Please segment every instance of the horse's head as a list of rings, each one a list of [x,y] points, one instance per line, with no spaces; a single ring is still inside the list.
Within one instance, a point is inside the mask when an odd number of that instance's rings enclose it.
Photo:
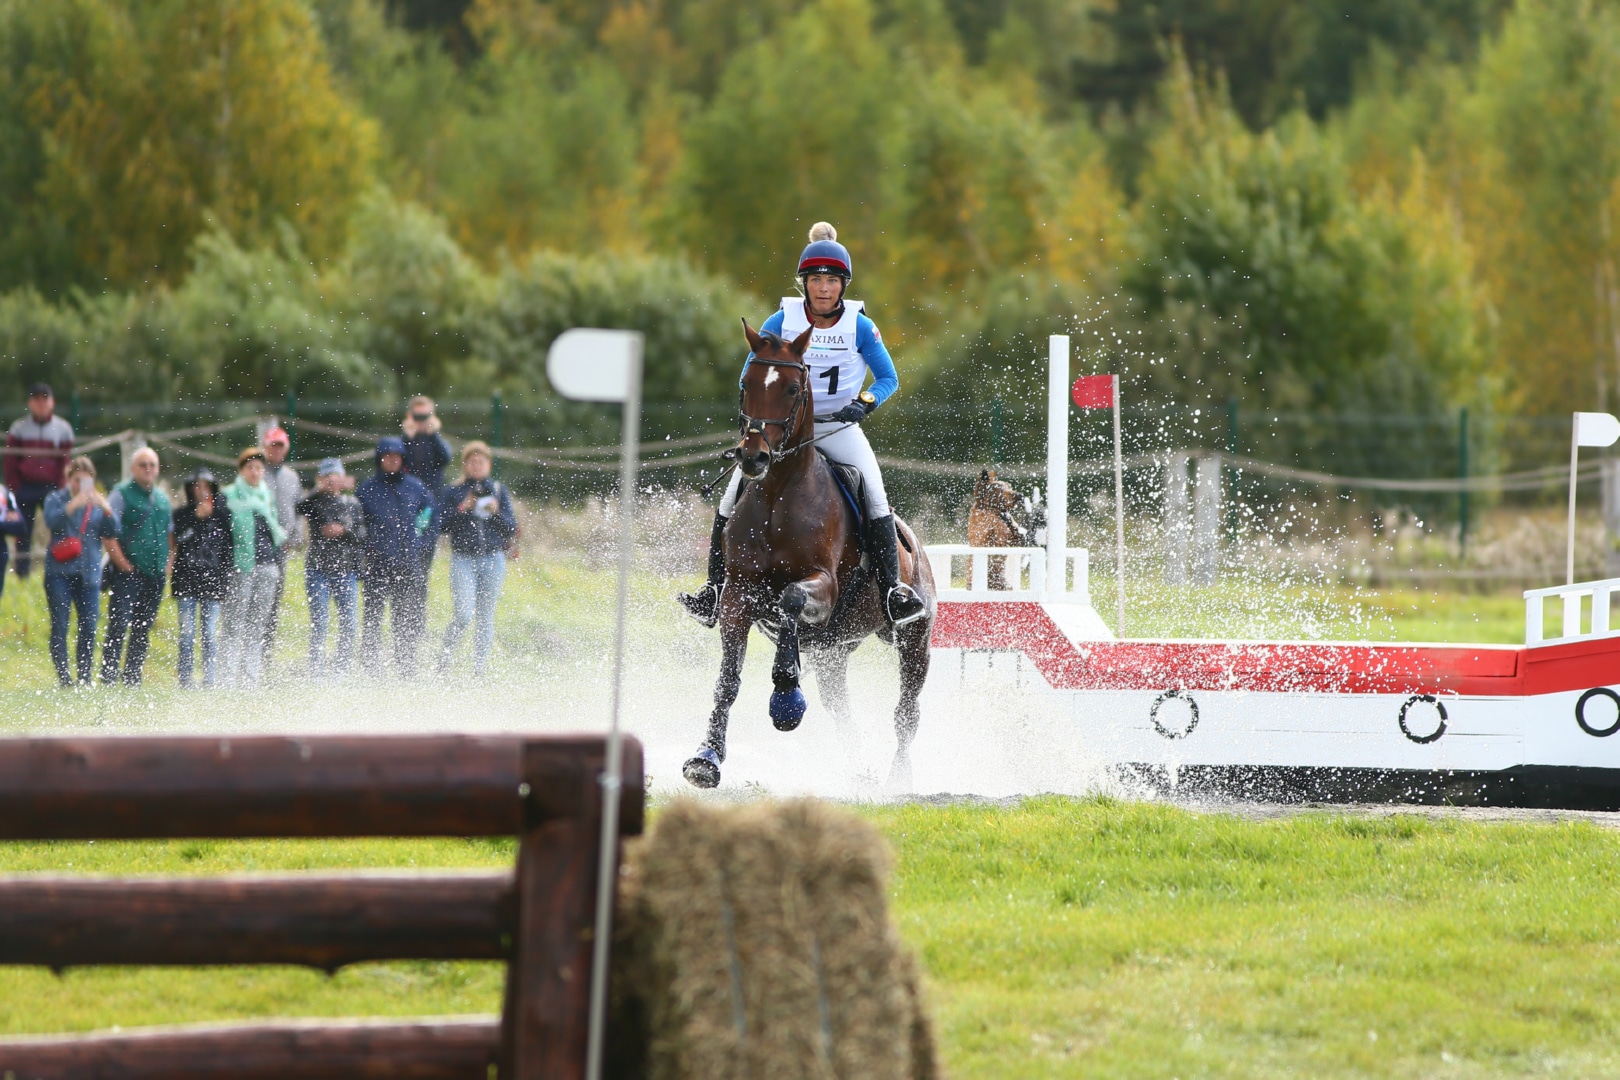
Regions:
[[[982,469],[975,487],[973,502],[974,506],[993,513],[1011,512],[1019,507],[1021,500],[1010,483],[999,479],[994,470]]]
[[[743,326],[753,357],[743,373],[740,398],[741,442],[738,459],[739,470],[751,480],[763,479],[773,462],[798,442],[812,421],[811,387],[808,367],[802,362],[812,334],[809,327],[791,343],[774,334],[757,334],[744,319]]]

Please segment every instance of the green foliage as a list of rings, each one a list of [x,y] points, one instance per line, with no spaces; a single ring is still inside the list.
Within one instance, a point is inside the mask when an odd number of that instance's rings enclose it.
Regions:
[[[654,395],[729,397],[735,314],[763,315],[786,289],[809,222],[833,220],[857,261],[857,285],[900,362],[908,393],[961,403],[1034,400],[1044,336],[1061,328],[1078,337],[1080,363],[1123,371],[1135,400],[1416,414],[1466,403],[1547,412],[1610,406],[1620,392],[1620,288],[1612,223],[1620,181],[1620,15],[1584,0],[1373,0],[1350,9],[1322,0],[1118,0],[613,0],[65,0],[51,4],[0,0],[0,340],[18,363],[96,396],[314,393],[378,398],[416,389],[543,398],[542,347],[568,319],[619,320],[644,328],[670,357]]]
[[[520,264],[507,264],[496,278],[494,303],[478,325],[475,351],[493,365],[502,384],[517,401],[543,394],[546,349],[558,334],[572,326],[609,326],[641,330],[646,336],[645,394],[649,400],[688,401],[726,401],[735,398],[737,375],[747,348],[738,319],[747,316],[756,326],[767,312],[761,302],[734,289],[718,278],[699,273],[682,261],[668,258],[592,259],[541,253]]]
[[[212,223],[257,243],[272,240],[281,221],[292,223],[309,249],[322,253],[339,246],[354,197],[368,185],[375,140],[373,128],[333,87],[314,22],[298,0],[147,0],[66,0],[60,5],[7,0],[0,7],[0,152],[0,288],[31,284],[54,296],[73,286],[96,289],[172,282],[184,271],[190,243]]]
[[[1152,101],[1171,66],[1173,40],[1197,69],[1227,76],[1235,108],[1251,127],[1263,128],[1301,104],[1317,117],[1350,101],[1360,69],[1377,53],[1407,65],[1438,58],[1453,61],[1471,57],[1508,4],[1505,0],[1364,0],[1350,7],[1335,0],[1254,0],[1236,5],[1202,0],[1122,0],[1095,14],[1105,31],[1105,58],[1077,57],[1075,88],[1093,107],[1118,106],[1128,110]]]
[[[1153,163],[1143,180],[1134,243],[1137,256],[1123,271],[1122,284],[1151,335],[1149,348],[1160,386],[1180,400],[1209,394],[1271,409],[1323,409],[1422,412],[1466,393],[1481,364],[1467,260],[1457,237],[1430,224],[1428,214],[1445,210],[1414,180],[1405,204],[1384,194],[1357,196],[1337,144],[1302,114],[1292,114],[1266,133],[1253,134],[1218,94],[1201,91],[1184,66],[1167,87],[1172,122],[1154,146]]]

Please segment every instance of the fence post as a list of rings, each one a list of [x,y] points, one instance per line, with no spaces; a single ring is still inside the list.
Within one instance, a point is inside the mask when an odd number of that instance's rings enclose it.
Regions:
[[[998,468],[1001,461],[1003,452],[1003,405],[1000,395],[993,397],[991,415],[992,457],[992,465]]]
[[[1459,479],[1466,484],[1469,474],[1468,449],[1468,407],[1460,408],[1459,421]],[[1466,557],[1466,547],[1469,524],[1469,493],[1466,486],[1459,488],[1459,557]]]
[[[1191,517],[1188,484],[1188,471],[1189,455],[1184,452],[1170,454],[1165,473],[1165,509],[1164,534],[1166,542],[1163,576],[1167,585],[1185,585],[1188,581],[1189,550]]]
[[[493,393],[491,403],[491,445],[495,448],[501,448],[503,444],[503,404],[501,391],[497,389]],[[499,476],[500,466],[500,461],[498,457],[491,462],[492,475]]]
[[[297,399],[295,391],[289,390],[287,394],[287,416],[285,427],[288,437],[288,459],[295,459],[296,436],[295,432],[296,422]]]
[[[1601,479],[1602,515],[1605,526],[1607,545],[1605,574],[1610,577],[1620,577],[1620,459],[1608,458],[1601,461]]]
[[[1217,454],[1205,454],[1196,458],[1196,471],[1193,514],[1193,580],[1196,585],[1208,586],[1216,584],[1219,556],[1219,531],[1222,472],[1221,457]]]
[[[135,453],[148,445],[143,433],[135,431],[131,431],[119,440],[121,459],[121,482],[130,480],[133,476],[132,469],[132,459]]]

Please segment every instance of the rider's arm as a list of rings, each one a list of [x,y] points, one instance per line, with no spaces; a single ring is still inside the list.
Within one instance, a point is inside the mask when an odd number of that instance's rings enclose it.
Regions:
[[[888,352],[874,323],[863,314],[857,316],[857,348],[875,379],[869,388],[876,401],[873,408],[878,407],[899,388],[899,382],[893,360]]]
[[[772,333],[780,336],[784,320],[784,312],[780,308],[764,321],[760,329],[760,333]],[[751,361],[755,357],[751,350],[747,359]],[[738,384],[741,386],[741,376]],[[746,372],[746,361],[744,368]]]

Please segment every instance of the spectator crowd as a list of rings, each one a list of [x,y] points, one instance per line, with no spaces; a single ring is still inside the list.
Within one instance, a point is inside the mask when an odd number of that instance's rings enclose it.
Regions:
[[[178,630],[177,676],[181,687],[252,686],[262,682],[273,658],[293,549],[304,550],[304,583],[310,620],[308,671],[315,678],[341,678],[356,668],[377,676],[389,665],[404,678],[417,675],[431,568],[441,535],[448,538],[452,618],[437,652],[437,670],[447,671],[468,628],[473,630],[473,665],[486,671],[493,647],[495,610],[518,527],[510,494],[492,475],[493,454],[486,443],[471,440],[460,449],[461,477],[447,485],[444,473],[456,459],[430,398],[412,398],[398,434],[377,440],[372,474],[357,484],[338,457],[323,459],[307,492],[288,458],[291,439],[277,426],[237,456],[235,478],[225,485],[206,467],[185,474],[177,506],[161,481],[162,462],[153,448],[140,448],[128,459],[130,478],[104,490],[90,457],[74,455],[74,431],[57,415],[51,387],[39,383],[29,389],[28,412],[9,429],[0,496],[0,591],[8,559],[4,537],[14,538],[16,577],[26,580],[39,564],[49,614],[51,659],[62,686],[92,682],[103,591],[108,592],[99,671],[101,683],[140,684],[152,629],[167,593],[175,601]],[[40,516],[51,537],[43,554],[35,551],[31,539]],[[68,633],[76,619],[73,664],[69,664]],[[385,660],[384,629],[392,640]]]

